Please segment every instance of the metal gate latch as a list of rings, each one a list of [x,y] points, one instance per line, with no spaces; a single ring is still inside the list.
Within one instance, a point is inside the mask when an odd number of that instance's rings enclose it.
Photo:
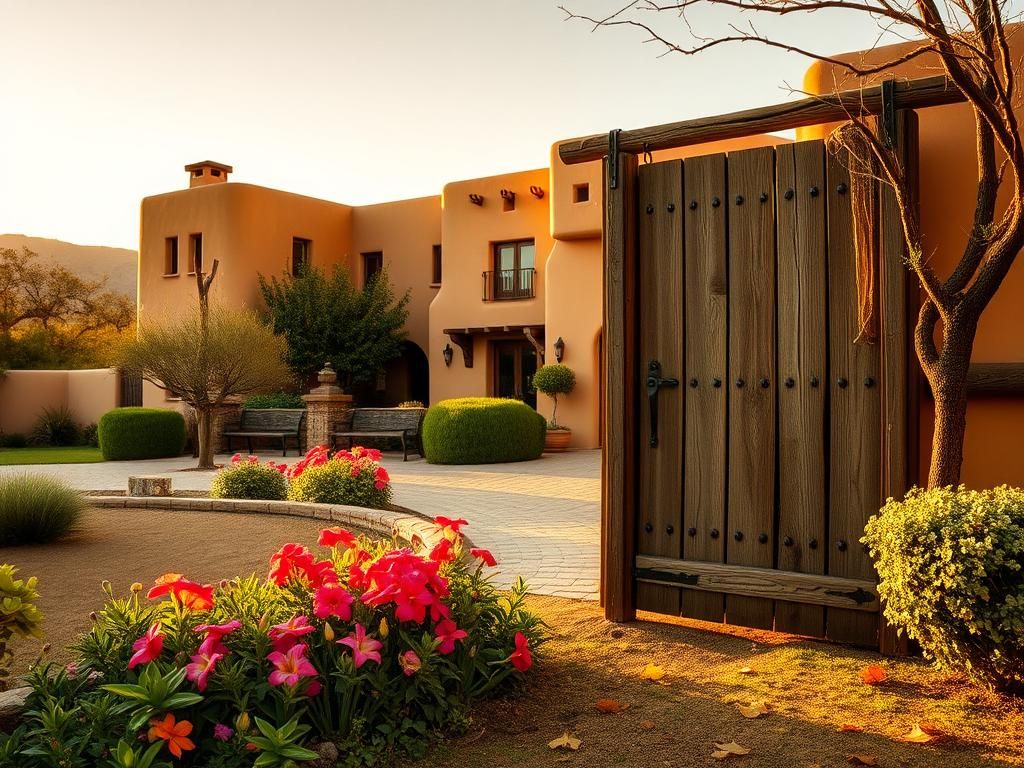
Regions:
[[[652,360],[648,363],[646,382],[646,387],[650,412],[650,432],[649,445],[653,448],[658,446],[658,392],[662,387],[677,387],[680,381],[675,378],[661,378],[661,363],[657,360]]]

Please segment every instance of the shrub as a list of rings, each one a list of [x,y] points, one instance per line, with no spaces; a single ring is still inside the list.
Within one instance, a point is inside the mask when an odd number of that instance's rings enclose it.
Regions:
[[[405,409],[421,409],[425,407],[421,401],[417,400],[402,401],[397,407]]]
[[[5,434],[0,434],[0,447],[7,448],[24,448],[28,446],[29,442],[27,437],[21,433],[7,433]]]
[[[185,442],[185,421],[180,413],[170,409],[127,407],[110,410],[101,417],[98,428],[99,444],[105,460],[128,460],[175,457],[181,455]]]
[[[107,584],[108,601],[73,648],[75,659],[66,671],[39,669],[30,676],[28,727],[19,729],[3,748],[10,764],[32,768],[71,763],[56,758],[75,748],[75,765],[141,765],[144,751],[165,761],[176,748],[174,766],[212,768],[289,765],[315,757],[308,749],[325,741],[334,744],[344,766],[380,765],[405,756],[421,756],[431,740],[467,723],[474,701],[519,687],[543,639],[541,622],[522,607],[526,588],[520,579],[507,596],[499,594],[482,571],[491,554],[477,550],[463,556],[462,521],[438,519],[446,535],[436,547],[372,541],[337,528],[321,531],[322,553],[289,543],[271,557],[268,578],[238,578],[211,586],[189,581],[180,574],[164,574],[144,600],[140,584],[122,598]]]
[[[986,684],[1005,690],[1024,691],[1024,490],[1003,486],[992,490],[970,491],[962,487],[955,489],[911,490],[903,501],[889,500],[880,513],[869,520],[863,540],[869,547],[880,577],[879,593],[886,603],[885,618],[920,643],[924,653],[942,666],[964,672]]]
[[[574,372],[568,366],[561,364],[542,365],[536,372],[532,381],[534,387],[541,392],[551,397],[553,401],[553,409],[552,418],[547,428],[560,429],[557,423],[557,408],[559,395],[566,395],[571,393],[575,387],[576,381]]]
[[[387,470],[379,464],[380,451],[359,447],[339,451],[331,455],[325,447],[321,446],[312,449],[299,461],[288,469],[288,500],[296,501],[351,505],[379,509],[385,508],[390,504],[392,490]]]
[[[92,423],[83,427],[80,438],[81,444],[90,447],[99,447],[98,428],[98,424]]]
[[[427,411],[422,428],[422,441],[427,462],[439,464],[471,464],[521,461],[539,458],[544,450],[545,419],[523,402],[517,400],[479,397],[442,400]]]
[[[86,504],[81,494],[55,478],[41,475],[18,475],[0,476],[0,547],[52,542],[76,530]]]
[[[72,446],[78,444],[80,428],[73,415],[67,408],[66,407],[44,408],[33,429],[30,440],[33,444],[41,446]]]
[[[257,456],[243,458],[237,453],[232,459],[231,465],[220,470],[212,481],[210,492],[212,498],[283,500],[287,498],[287,483],[284,473],[287,468],[285,464],[276,464],[270,461],[261,465]]]
[[[252,395],[245,400],[244,407],[251,410],[264,409],[306,409],[306,404],[299,395],[282,391],[277,393]]]
[[[0,564],[0,604],[4,608],[0,612],[0,691],[6,690],[13,654],[9,646],[15,636],[26,637],[30,636],[41,637],[41,627],[42,615],[35,603],[39,596],[36,590],[36,578],[32,577],[26,580],[15,578],[17,569],[10,564]]]

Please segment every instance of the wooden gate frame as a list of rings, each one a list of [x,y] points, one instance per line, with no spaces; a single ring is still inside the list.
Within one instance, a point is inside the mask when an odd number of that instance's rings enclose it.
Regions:
[[[638,243],[638,154],[769,132],[849,120],[851,116],[880,118],[883,137],[897,146],[908,167],[917,162],[916,116],[912,110],[964,102],[964,97],[943,75],[905,81],[888,80],[881,84],[744,111],[628,131],[614,131],[560,144],[559,158],[568,165],[604,159],[604,371],[601,557],[601,599],[606,618],[617,623],[636,619],[635,558],[636,554],[638,415],[637,411]],[[921,388],[919,369],[909,336],[919,291],[896,254],[906,253],[900,228],[882,225],[880,234],[883,404],[882,488],[884,496],[904,493],[916,468],[916,397]],[[897,211],[894,192],[884,187],[880,207],[882,221],[893,221]],[[884,626],[879,638],[883,652],[900,650],[896,634]],[[799,579],[802,574],[771,571],[773,575]]]

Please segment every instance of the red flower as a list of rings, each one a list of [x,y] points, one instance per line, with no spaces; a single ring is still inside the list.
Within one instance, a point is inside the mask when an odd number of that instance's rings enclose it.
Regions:
[[[424,622],[429,611],[431,618],[436,621],[448,617],[449,611],[441,600],[449,594],[447,579],[439,574],[439,564],[435,561],[421,557],[406,548],[389,552],[366,567],[360,582],[366,589],[361,598],[363,603],[371,607],[377,607],[392,603],[396,606],[396,617],[401,621]]]
[[[302,546],[294,543],[290,543],[285,545],[271,557],[268,580],[282,587],[291,578],[305,581],[313,588],[329,583],[337,583],[338,577],[333,565],[329,560],[318,561],[313,553]]]
[[[388,486],[390,480],[389,475],[384,467],[378,466],[375,470],[374,474],[375,482],[375,488],[378,490],[382,490]]]
[[[438,516],[434,518],[434,522],[446,532],[450,530],[453,534],[459,534],[462,527],[468,525],[468,521],[464,519],[453,519],[443,516]]]
[[[316,589],[313,594],[314,615],[322,619],[332,615],[346,622],[352,619],[352,605],[354,598],[345,588],[337,584],[326,584]]]
[[[532,666],[533,660],[532,654],[529,647],[529,639],[521,632],[517,632],[514,639],[515,645],[515,649],[508,659],[511,664],[518,670],[525,673]]]
[[[197,611],[206,611],[213,607],[214,602],[213,595],[214,589],[212,585],[201,585],[184,578],[180,573],[167,573],[157,578],[154,586],[147,594],[148,599],[152,599],[169,594],[187,609]]]
[[[449,619],[444,619],[435,625],[435,635],[441,642],[438,648],[439,653],[446,655],[452,653],[455,649],[455,645],[458,640],[462,640],[468,636],[464,630],[458,628],[454,622]]]
[[[334,527],[321,530],[318,540],[318,544],[323,547],[335,547],[340,544],[345,548],[354,548],[358,546],[358,538],[350,532],[339,527]]]
[[[143,636],[136,640],[132,647],[135,652],[128,663],[128,669],[132,669],[139,664],[147,664],[153,661],[162,654],[164,640],[159,622],[155,622]]]
[[[471,555],[483,561],[484,564],[490,567],[496,567],[497,562],[493,555],[489,550],[482,548],[471,548],[470,551]]]
[[[428,557],[433,561],[440,564],[451,562],[456,558],[451,540],[446,538],[440,540],[433,548]]]

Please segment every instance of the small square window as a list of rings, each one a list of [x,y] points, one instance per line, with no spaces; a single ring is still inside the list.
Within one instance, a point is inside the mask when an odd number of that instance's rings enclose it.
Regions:
[[[222,172],[218,169],[211,169],[211,175],[214,177],[220,177]]]
[[[573,203],[581,203],[588,202],[590,198],[589,191],[589,183],[573,184]]]
[[[204,173],[203,169],[199,168],[201,169],[195,169],[192,174],[196,177],[201,177],[205,174]]]
[[[441,284],[442,280],[442,247],[439,243],[433,246],[433,261],[432,284],[437,285]]]
[[[177,275],[179,271],[178,254],[178,238],[175,236],[165,238],[165,254],[164,275],[169,276],[173,276]]]
[[[203,267],[203,241],[201,233],[194,233],[189,236],[189,273],[194,274],[202,271]]]

